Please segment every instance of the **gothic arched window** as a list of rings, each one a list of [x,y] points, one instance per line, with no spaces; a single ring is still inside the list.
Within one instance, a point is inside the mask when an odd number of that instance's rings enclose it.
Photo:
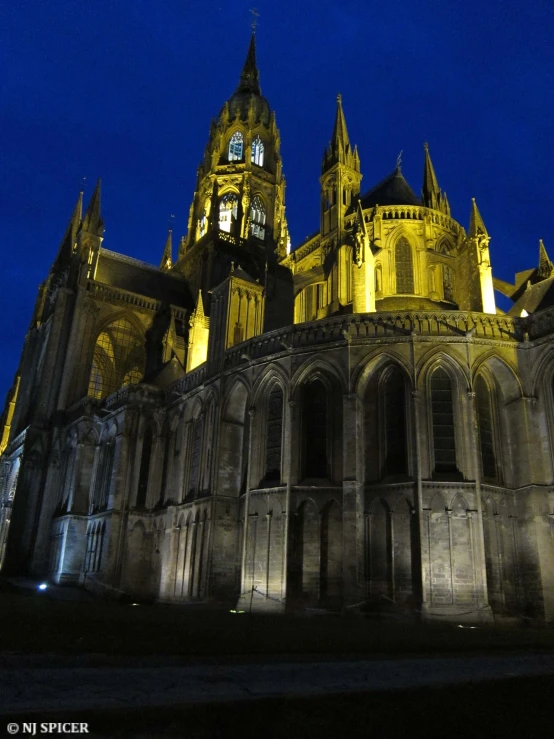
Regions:
[[[384,460],[384,475],[407,474],[406,416],[405,387],[405,381],[402,371],[397,367],[392,367],[387,372],[383,382],[384,428],[385,451]]]
[[[190,495],[197,493],[199,486],[200,458],[201,452],[203,423],[201,416],[194,421],[192,428],[192,435],[190,451],[190,468],[188,490]]]
[[[233,232],[233,224],[236,222],[238,210],[238,196],[234,193],[228,193],[223,196],[220,202],[219,213],[219,229],[228,233]]]
[[[434,464],[435,472],[453,472],[457,471],[456,460],[455,435],[452,391],[450,377],[444,369],[438,368],[433,373],[431,380],[431,397],[433,432]]]
[[[265,231],[266,213],[264,205],[260,197],[256,195],[252,200],[251,205],[251,231],[252,235],[261,240],[264,240],[265,236]]]
[[[477,379],[475,385],[477,411],[481,462],[483,478],[487,480],[493,481],[497,479],[497,470],[494,443],[492,407],[490,393],[488,386],[481,374]]]
[[[143,376],[145,359],[144,341],[128,320],[120,319],[104,328],[97,338],[94,349],[88,391],[88,395],[100,399],[105,398],[123,386],[140,382]]]
[[[414,284],[413,265],[412,250],[407,239],[403,236],[396,242],[395,251],[396,279],[396,292],[400,294],[414,294]]]
[[[241,161],[243,158],[243,152],[244,140],[242,132],[236,131],[231,137],[229,143],[228,157],[229,161]]]
[[[261,167],[262,167],[264,162],[264,145],[262,140],[258,134],[252,143],[252,149],[251,162]]]
[[[283,414],[283,393],[280,386],[275,386],[269,395],[267,425],[266,461],[265,462],[265,480],[279,483],[281,478],[282,438]]]
[[[444,299],[450,301],[454,301],[453,292],[453,276],[452,269],[447,265],[442,265],[443,287]]]
[[[328,435],[328,409],[327,405],[328,395],[327,389],[319,379],[307,384],[304,394],[303,415],[304,424],[305,478],[328,478],[328,457],[327,453]]]
[[[206,234],[208,229],[208,202],[205,202],[201,217],[199,221],[198,230],[198,238],[200,238]]]

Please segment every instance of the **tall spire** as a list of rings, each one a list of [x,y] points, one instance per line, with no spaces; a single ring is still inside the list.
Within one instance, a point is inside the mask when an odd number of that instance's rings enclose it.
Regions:
[[[554,272],[554,265],[550,259],[548,255],[542,239],[539,242],[539,263],[537,272],[540,277],[546,278],[552,276]]]
[[[168,231],[168,234],[162,258],[160,265],[160,270],[167,270],[171,269],[172,265],[172,228],[170,227]]]
[[[469,238],[475,238],[481,236],[489,237],[489,235],[479,211],[474,197],[472,199],[472,205],[468,235]]]
[[[253,31],[252,33],[246,59],[242,70],[237,92],[246,92],[258,95],[262,95],[259,83],[259,73],[256,62],[256,56],[255,35]]]
[[[83,231],[93,233],[99,236],[102,236],[104,229],[104,224],[101,215],[101,180],[99,179],[97,183],[88,206],[85,216],[82,223],[82,227]]]
[[[422,191],[422,200],[425,207],[440,211],[450,216],[450,209],[446,195],[441,192],[431,159],[428,144],[424,142],[424,149],[425,153],[424,160],[424,169]]]

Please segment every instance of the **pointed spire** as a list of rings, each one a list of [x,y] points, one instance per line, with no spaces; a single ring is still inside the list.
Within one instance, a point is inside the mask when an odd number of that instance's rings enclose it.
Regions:
[[[438,205],[440,204],[441,194],[438,182],[430,156],[428,144],[425,142],[424,147],[425,152],[423,181],[422,190],[422,198],[425,206],[431,208],[438,209]]]
[[[538,276],[546,278],[552,276],[554,269],[554,265],[550,259],[548,255],[542,239],[539,242],[539,255]]]
[[[172,265],[172,231],[171,226],[168,231],[168,234],[162,258],[160,265],[160,270],[167,270],[171,269]]]
[[[345,155],[350,149],[350,145],[345,118],[342,106],[342,97],[340,93],[337,96],[337,108],[333,132],[331,144],[332,150],[335,155],[340,161],[344,161]]]
[[[475,198],[472,198],[472,205],[468,235],[469,238],[474,238],[480,236],[489,236],[486,228],[477,206]]]
[[[102,236],[104,229],[104,224],[101,215],[101,180],[99,179],[97,183],[88,206],[82,225],[82,230]]]
[[[259,73],[256,62],[256,56],[255,35],[253,31],[250,42],[246,59],[242,70],[237,92],[249,92],[257,95],[261,95],[261,91],[259,83]]]
[[[77,232],[81,224],[82,216],[83,192],[82,190],[79,195],[60,246],[55,262],[55,264],[66,263],[70,258],[73,252],[73,249]]]

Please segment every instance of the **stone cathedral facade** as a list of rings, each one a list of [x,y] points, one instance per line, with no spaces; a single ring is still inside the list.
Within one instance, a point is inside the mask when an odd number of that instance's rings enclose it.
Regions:
[[[374,187],[362,191],[361,157],[350,143],[340,95],[330,144],[324,151],[320,181],[321,215],[318,232],[292,249],[285,212],[285,185],[276,117],[260,91],[253,36],[238,87],[212,123],[189,214],[188,231],[174,254],[170,231],[159,268],[104,248],[99,184],[83,215],[81,195],[48,275],[40,289],[14,384],[8,396],[0,430],[0,553],[4,575],[22,574],[83,586],[94,592],[179,603],[196,601],[292,612],[308,608],[338,609],[378,602],[427,618],[488,620],[494,614],[554,621],[554,268],[541,241],[537,267],[517,274],[513,285],[492,278],[488,231],[473,200],[467,232],[451,215],[448,199],[439,186],[426,145],[421,195],[414,194],[398,167]],[[506,314],[495,307],[495,289],[513,298],[513,308]]]

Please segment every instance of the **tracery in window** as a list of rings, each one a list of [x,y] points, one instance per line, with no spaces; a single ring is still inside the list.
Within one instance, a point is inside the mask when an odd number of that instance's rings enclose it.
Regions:
[[[145,358],[144,341],[128,320],[120,319],[104,328],[97,338],[94,349],[88,391],[88,395],[100,399],[105,398],[123,386],[140,382],[143,376]]]
[[[228,193],[223,196],[220,202],[219,215],[219,229],[231,234],[234,229],[234,225],[237,219],[238,207],[238,196],[234,193]]]
[[[265,236],[265,231],[266,213],[264,205],[260,197],[256,195],[251,202],[251,231],[252,235],[261,240],[264,240]]]
[[[269,395],[267,428],[266,463],[265,481],[280,482],[281,474],[282,436],[283,404],[283,393],[281,387],[275,386]]]
[[[385,445],[384,475],[407,474],[406,418],[405,385],[405,380],[401,370],[395,366],[388,370],[384,380],[384,386],[383,403],[384,407]]]
[[[403,235],[396,243],[395,250],[396,280],[396,292],[400,294],[414,294],[414,289],[413,262],[412,255],[412,250],[408,241]]]
[[[496,480],[497,474],[497,470],[494,446],[493,426],[492,409],[489,389],[483,377],[480,375],[477,379],[475,386],[481,461],[483,478],[492,481]]]
[[[442,265],[443,285],[444,300],[454,301],[453,292],[453,276],[452,269],[447,265]]]
[[[433,373],[431,380],[431,397],[435,472],[453,472],[457,470],[455,440],[453,405],[451,382],[447,373],[443,368],[438,368]]]
[[[231,137],[229,143],[228,157],[229,161],[241,161],[243,158],[243,154],[244,140],[242,132],[236,131]]]
[[[251,162],[261,167],[262,167],[264,162],[264,145],[262,140],[258,134],[252,143],[252,149]]]

